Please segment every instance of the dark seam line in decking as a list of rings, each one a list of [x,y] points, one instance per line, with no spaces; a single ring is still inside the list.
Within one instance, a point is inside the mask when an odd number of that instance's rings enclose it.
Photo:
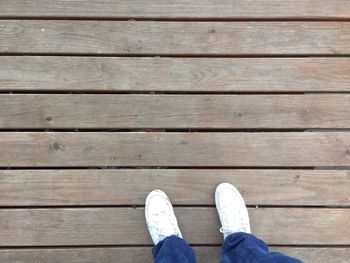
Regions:
[[[122,205],[50,205],[44,206],[46,205],[42,205],[34,206],[36,205],[24,206],[7,206],[1,205],[0,210],[18,210],[27,209],[34,210],[57,209],[78,209],[82,210],[87,209],[104,208],[102,209],[117,208],[142,209],[146,206],[145,205],[135,204],[124,204]],[[249,208],[257,209],[276,208],[283,208],[304,209],[320,209],[318,210],[327,209],[350,209],[350,205],[266,205],[254,204],[245,205]],[[215,208],[215,205],[191,204],[182,205],[174,203],[173,206],[175,208]]]
[[[241,169],[265,170],[272,170],[270,169],[279,170],[326,170],[350,170],[350,166],[262,166],[264,167],[258,166],[194,166],[196,167],[190,166],[144,166],[140,165],[136,166],[98,166],[72,166],[68,167],[56,166],[0,166],[0,170],[55,170],[102,170],[110,170],[133,169],[169,169],[198,170],[200,169],[215,170],[219,169],[224,170],[236,169],[237,170]]]
[[[76,128],[20,128],[6,129],[0,128],[0,133],[5,132],[72,132],[76,133],[97,132],[120,133],[130,132],[131,133],[135,133],[140,132],[145,133],[153,133],[157,132],[168,133],[174,132],[195,133],[209,132],[214,133],[254,133],[258,132],[262,133],[267,132],[304,132],[308,128],[296,129],[279,129],[267,128],[239,129],[235,129],[225,128],[221,129],[215,128],[178,128],[172,129],[174,128],[151,128],[153,127],[145,128],[108,128],[109,127],[101,128],[81,128],[78,127]],[[342,129],[336,129],[336,131],[350,131],[349,127]]]
[[[33,249],[37,250],[42,249],[53,249],[51,250],[60,249],[82,249],[105,248],[151,248],[154,246],[150,244],[123,245],[116,245],[110,244],[112,245],[63,245],[41,246],[0,246],[0,250],[27,250]],[[311,244],[267,244],[272,247],[276,246],[281,247],[305,248],[350,248],[350,245],[338,244],[323,244],[325,245]],[[218,244],[201,244],[189,243],[195,247],[222,247]]]
[[[246,166],[236,166],[232,167],[228,166],[224,167],[205,167],[201,166],[191,167],[175,166],[171,167],[165,166],[136,166],[103,166],[105,167],[97,166],[74,166],[70,167],[50,166],[35,166],[37,167],[29,166],[24,166],[20,167],[12,166],[0,166],[0,170],[7,170],[16,171],[27,170],[43,170],[47,171],[62,170],[93,170],[97,171],[102,170],[167,170],[171,171],[180,170],[235,170],[272,170],[276,171],[281,170],[307,170],[330,171],[330,170],[337,171],[345,171],[350,170],[350,166],[297,166],[293,167],[285,166],[266,166],[262,167]]]
[[[247,53],[243,54],[239,53],[218,54],[204,53],[199,54],[187,53],[180,54],[160,53],[101,53],[74,53],[54,52],[50,53],[44,52],[0,52],[0,57],[3,56],[54,56],[85,57],[146,57],[169,58],[324,58],[331,57],[350,58],[350,53],[345,54],[325,53],[312,54],[308,53],[296,54],[287,54],[283,53],[279,54],[253,54]]]
[[[195,95],[255,95],[264,94],[262,95],[267,95],[271,94],[276,95],[286,95],[290,94],[294,95],[315,94],[321,93],[332,94],[336,94],[340,93],[342,94],[346,93],[350,94],[350,91],[328,92],[316,92],[288,91],[282,92],[278,91],[274,92],[269,92],[261,91],[263,92],[255,91],[246,92],[242,91],[155,91],[151,90],[147,91],[119,90],[71,90],[67,89],[63,90],[42,90],[38,89],[28,90],[14,90],[8,89],[6,90],[0,90],[0,94],[24,94],[28,95],[37,94],[51,95],[66,94],[89,94],[93,95],[108,94],[114,95],[112,94],[126,94],[131,95],[133,94],[142,95]]]
[[[12,129],[4,128],[0,128],[0,134],[9,132],[24,133],[29,132],[52,133],[64,133],[66,132],[79,134],[80,133],[89,133],[93,132],[98,133],[169,133],[167,134],[176,133],[242,133],[282,133],[298,132],[302,133],[307,132],[309,133],[314,132],[321,132],[325,133],[340,132],[350,132],[350,128],[310,128],[306,127],[302,128],[214,128],[193,128],[189,127],[183,128],[154,128],[151,126],[147,128],[111,128],[107,127],[103,128],[81,128],[77,127],[73,128],[10,128]]]
[[[0,20],[54,20],[63,21],[61,20],[70,21],[124,21],[147,22],[350,22],[350,17],[309,17],[305,16],[295,17],[270,17],[266,18],[260,17],[213,17],[189,17],[191,16],[183,17],[175,17],[143,16],[145,17],[140,16],[136,17],[130,16],[120,16],[116,17],[110,16],[32,16],[28,15],[24,16],[18,15],[19,16],[13,15],[5,16],[0,16]]]
[[[72,90],[68,89],[60,90],[55,90],[33,89],[29,90],[13,89],[15,90],[8,89],[0,90],[0,94],[18,94],[33,95],[37,94],[48,95],[59,95],[64,94],[69,95],[73,94],[82,95],[86,94],[93,95],[116,95],[120,94],[125,95],[150,95],[148,96],[157,95],[224,95],[277,95],[329,95],[346,94],[350,94],[350,91],[339,90],[339,91],[298,91],[204,91],[176,91],[147,90],[143,91],[129,90]]]
[[[346,244],[321,244],[323,245],[317,244],[285,244],[271,243],[266,244],[270,247],[284,247],[303,248],[350,248],[350,245]],[[191,246],[200,247],[221,247],[221,245],[217,244],[196,244],[190,243]],[[1,246],[0,248],[1,250]]]

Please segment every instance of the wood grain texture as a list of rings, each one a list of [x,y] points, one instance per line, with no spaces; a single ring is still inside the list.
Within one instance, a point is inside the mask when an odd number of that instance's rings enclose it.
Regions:
[[[309,248],[287,247],[270,247],[270,251],[273,251],[285,253],[290,256],[301,259],[305,263],[311,263],[316,262],[325,263],[329,262],[346,263],[350,257],[350,251],[349,247],[337,248],[328,247],[326,248],[319,247],[315,248]]]
[[[57,90],[62,91],[141,91],[232,92],[278,92],[329,91],[333,92],[350,91],[350,58],[217,58],[213,59],[201,58],[150,58],[78,57],[22,56],[1,56],[0,61],[0,90],[51,91]]]
[[[60,263],[64,262],[75,263],[93,263],[97,262],[102,263],[131,263],[140,262],[149,263],[153,262],[151,251],[151,247],[113,247],[109,248],[86,248],[54,249],[4,249],[0,250],[0,258],[1,262],[30,263]],[[320,247],[316,248],[308,247],[286,247],[270,246],[270,250],[286,253],[288,255],[296,257],[302,260],[306,263],[315,263],[313,262],[326,263],[330,262],[339,263],[345,263],[350,256],[350,251],[347,247],[343,248],[337,247]],[[193,246],[198,262],[209,263],[218,262],[220,258],[220,247],[199,247]]]
[[[86,132],[82,133],[76,132],[1,132],[0,147],[2,151],[0,155],[0,166],[7,167],[38,167],[54,167],[63,166],[67,167],[82,166],[163,166],[172,167],[177,166],[186,167],[211,166],[216,167],[225,166],[246,166],[250,167],[265,166],[277,167],[282,166],[294,167],[313,166],[350,166],[349,146],[350,134],[346,132],[311,132],[299,133],[295,132],[281,133],[276,132],[266,133],[171,133],[146,132],[130,133]]]
[[[127,95],[118,94],[112,95],[79,95],[75,94],[61,95],[14,95],[2,94],[0,98],[0,128],[6,129],[37,128],[97,128],[102,129],[125,128],[129,129],[136,128],[162,128],[166,129],[177,128],[202,128],[207,129],[224,128],[233,129],[250,128],[254,129],[289,128],[293,129],[298,128],[304,129],[309,128],[350,128],[350,96],[346,94],[338,95],[251,95],[247,96],[241,95]]]
[[[143,209],[121,208],[97,208],[65,209],[6,209],[0,210],[0,246],[36,246],[89,245],[121,245],[152,244],[145,222]],[[282,208],[255,208],[249,210],[253,232],[269,244],[287,244],[321,245],[325,244],[350,245],[350,209]],[[175,210],[184,238],[193,244],[221,244],[223,239],[219,229],[219,220],[215,208],[192,208],[179,208]]]
[[[171,55],[239,55],[294,54],[298,55],[307,54],[350,54],[350,23],[346,22],[236,22],[232,23],[222,22],[164,22],[142,21],[93,21],[13,20],[0,20],[0,54],[16,53],[75,54],[116,54]]]
[[[143,205],[147,192],[159,187],[167,192],[175,205],[191,206],[175,208],[184,237],[192,244],[211,246],[195,247],[199,262],[214,262],[218,260],[222,236],[218,230],[220,225],[214,205],[213,194],[217,183],[228,182],[236,185],[249,205],[257,208],[249,208],[253,232],[271,245],[271,249],[284,252],[308,262],[346,262],[350,256],[350,191],[348,170],[194,169],[208,167],[299,167],[350,166],[350,133],[344,132],[199,133],[125,132],[0,132],[0,262],[32,263],[85,262],[153,262],[150,255],[151,241],[145,224],[143,208],[132,208],[132,205]],[[350,92],[350,47],[350,2],[321,0],[271,1],[225,0],[205,1],[119,0],[29,1],[4,0],[0,5],[0,56],[0,82],[0,91],[51,92],[175,92],[279,92],[286,93],[319,92]],[[153,95],[24,94],[4,95],[0,96],[0,129],[150,129],[261,129],[350,128],[349,95]],[[100,168],[130,167],[135,168],[153,167],[158,169],[77,169],[81,167]],[[283,208],[258,208],[262,205],[291,206]],[[340,57],[306,58],[313,56],[335,55]],[[26,169],[5,170],[6,167],[21,167]],[[144,21],[125,21],[129,19],[144,19]],[[47,167],[56,169],[29,169]],[[30,20],[5,20],[23,18]],[[177,167],[183,169],[159,169]]]
[[[350,171],[292,170],[226,170],[182,169],[178,170],[168,169],[121,169],[116,170],[0,170],[0,206],[33,206],[116,205],[143,205],[148,193],[155,189],[161,189],[170,195],[173,205],[215,205],[213,196],[217,185],[223,182],[228,182],[235,185],[239,189],[248,205],[290,205],[335,206],[350,205]]]
[[[331,1],[323,0],[299,0],[291,1],[277,0],[273,1],[265,0],[260,1],[238,0],[233,2],[229,0],[219,0],[213,1],[209,0],[199,1],[180,0],[174,1],[150,0],[124,1],[126,0],[80,0],[70,1],[58,0],[54,1],[32,0],[28,1],[12,0],[3,0],[0,4],[0,17],[7,17],[80,17],[127,18],[138,18],[189,19],[204,18],[221,19],[248,18],[328,18],[350,18],[350,5],[348,1],[344,0]]]

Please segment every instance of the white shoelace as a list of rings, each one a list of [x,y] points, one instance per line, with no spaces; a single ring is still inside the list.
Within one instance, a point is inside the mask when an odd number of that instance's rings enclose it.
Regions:
[[[239,217],[239,221],[237,221],[237,218],[233,218],[231,217],[233,216],[226,212],[229,211],[229,208],[225,207],[223,207],[222,210],[223,221],[226,222],[231,222],[233,223],[233,227],[232,225],[229,227],[222,227],[220,228],[220,232],[226,235],[227,234],[233,233],[236,232],[247,232],[247,225],[244,225],[238,222],[243,222],[243,217],[239,212],[240,219]],[[233,229],[229,228],[232,227]]]
[[[247,232],[246,226],[243,226],[234,230],[227,228],[222,227],[218,230],[222,233],[226,235],[227,233],[227,235],[237,232]]]
[[[157,236],[159,237],[159,241],[160,241],[171,235],[174,235],[180,237],[175,228],[173,225],[174,224],[171,224],[171,229],[169,229],[169,222],[173,223],[171,221],[167,216],[169,214],[165,211],[163,210],[158,213],[153,214],[152,217],[153,218],[157,218],[158,220],[151,222],[151,224],[153,227],[151,231]]]

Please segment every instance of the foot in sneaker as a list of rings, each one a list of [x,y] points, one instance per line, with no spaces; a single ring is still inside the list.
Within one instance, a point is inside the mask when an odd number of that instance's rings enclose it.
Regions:
[[[248,212],[243,198],[237,189],[232,185],[228,183],[223,183],[218,185],[216,189],[215,196],[216,207],[218,212],[222,227],[220,229],[224,236],[224,239],[231,234],[237,232],[242,232],[251,233]]]
[[[159,190],[153,190],[147,197],[145,207],[145,214],[146,220],[151,237],[155,245],[167,237],[174,235],[182,238],[182,235],[178,226],[177,220],[171,203],[168,197],[163,191]]]

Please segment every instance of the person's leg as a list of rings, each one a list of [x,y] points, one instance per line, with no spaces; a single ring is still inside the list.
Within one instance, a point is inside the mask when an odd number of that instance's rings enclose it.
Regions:
[[[301,263],[302,261],[285,255],[281,253],[275,252],[269,252],[267,245],[263,241],[248,233],[241,232],[237,232],[229,235],[230,236],[226,237],[224,243],[222,247],[222,256],[221,263],[232,263],[230,262],[241,263],[249,262],[252,263]]]
[[[224,236],[224,243],[222,249],[222,256],[221,263],[229,263],[233,262],[238,263],[295,263],[300,263],[301,261],[276,252],[269,252],[265,243],[251,234],[248,212],[243,198],[237,189],[230,184],[224,183],[217,187],[215,195],[215,201],[219,216],[222,226],[220,230]]]
[[[161,263],[176,262],[192,263],[196,262],[195,255],[193,250],[185,240],[176,236],[171,236],[166,238],[160,242],[153,248],[152,252],[154,259],[156,263]]]
[[[154,190],[147,196],[145,207],[145,215],[148,228],[152,239],[155,246],[152,251],[155,263],[195,263],[196,261],[194,252],[192,249],[182,237],[173,208],[169,199],[163,191],[159,190]]]

